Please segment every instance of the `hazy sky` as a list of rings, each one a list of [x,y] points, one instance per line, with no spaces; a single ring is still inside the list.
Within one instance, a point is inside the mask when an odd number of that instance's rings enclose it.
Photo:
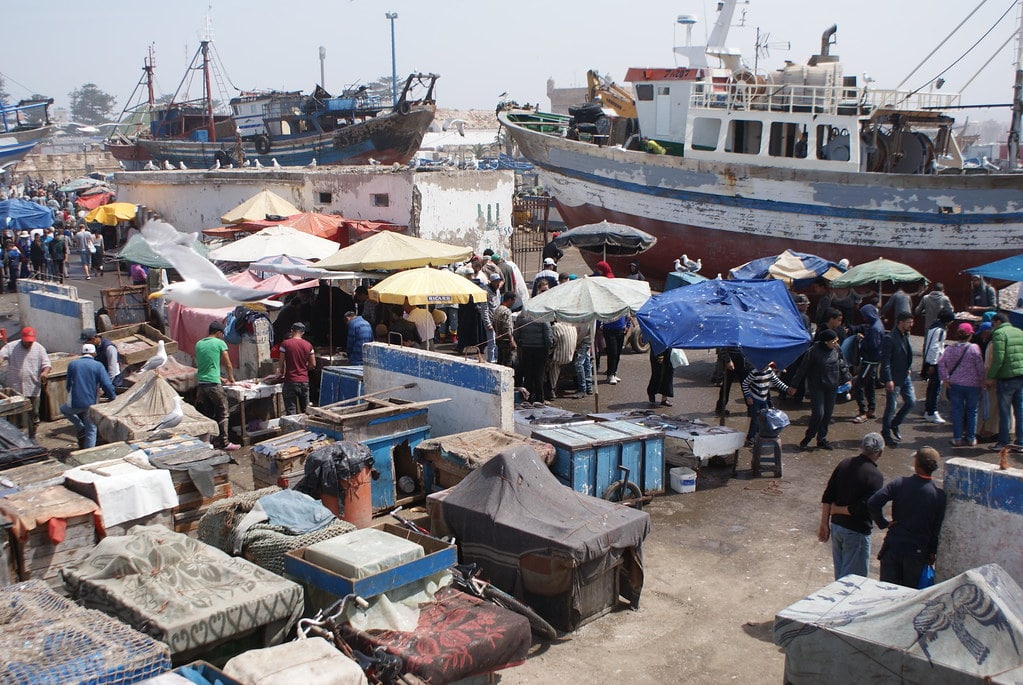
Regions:
[[[87,81],[116,96],[118,112],[137,83],[148,45],[155,47],[158,94],[174,92],[195,49],[208,13],[212,16],[214,41],[230,83],[241,89],[309,90],[320,80],[319,47],[326,47],[326,87],[331,91],[391,74],[390,25],[384,12],[398,12],[395,23],[398,78],[414,70],[440,73],[437,95],[439,107],[491,109],[505,90],[514,99],[547,107],[546,81],[551,76],[558,86],[584,85],[586,71],[592,67],[620,82],[629,66],[674,66],[673,45],[682,43],[684,33],[674,20],[682,12],[698,16],[696,35],[702,37],[713,22],[716,2],[705,0],[568,0],[493,2],[478,0],[307,0],[303,2],[248,0],[179,0],[164,4],[121,0],[30,2],[0,1],[5,37],[0,43],[0,70],[14,99],[36,92],[54,97],[58,106],[67,106],[69,92]],[[756,29],[769,34],[770,54],[759,58],[760,71],[779,67],[785,59],[802,62],[819,50],[821,33],[834,22],[839,29],[832,53],[841,56],[847,74],[869,74],[879,88],[894,88],[981,0],[939,0],[753,0],[745,9],[745,27],[732,29],[729,43],[741,49],[752,66]],[[933,81],[1008,10],[1006,17],[973,52],[945,74],[945,90],[960,91],[991,56],[995,57],[964,92],[964,103],[1009,103],[1016,51],[1015,41],[998,50],[1013,32],[1018,18],[1013,0],[990,0],[905,86],[916,88]],[[969,112],[971,118],[1008,118],[1008,110]]]

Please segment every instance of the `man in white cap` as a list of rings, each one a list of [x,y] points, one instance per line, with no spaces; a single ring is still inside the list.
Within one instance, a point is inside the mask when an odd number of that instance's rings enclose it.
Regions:
[[[95,447],[97,437],[97,426],[89,419],[89,409],[96,401],[98,389],[102,388],[107,398],[111,400],[116,399],[116,392],[104,365],[95,359],[96,349],[93,344],[87,343],[82,346],[82,356],[69,364],[66,373],[66,386],[68,402],[60,406],[60,411],[76,429],[79,449]]]
[[[51,369],[51,363],[46,350],[36,339],[36,330],[30,326],[21,329],[21,338],[18,344],[9,344],[0,349],[0,368],[7,366],[8,385],[18,393],[31,401],[31,416],[29,430],[29,437],[34,439],[39,421],[39,412],[41,389],[46,386],[48,375]]]
[[[557,264],[553,258],[548,257],[543,260],[543,269],[534,276],[532,291],[531,295],[537,295],[537,284],[542,280],[546,280],[551,288],[557,286],[559,282],[559,275],[557,269]]]

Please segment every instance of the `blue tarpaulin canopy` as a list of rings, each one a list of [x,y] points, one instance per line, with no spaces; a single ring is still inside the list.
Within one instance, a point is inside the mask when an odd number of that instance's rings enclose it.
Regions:
[[[811,339],[785,286],[781,281],[725,281],[716,279],[668,291],[650,298],[637,314],[638,323],[656,351],[668,348],[699,349],[737,347],[758,369],[773,360],[780,369],[786,367],[807,348]]]
[[[729,270],[729,278],[743,280],[760,279],[778,279],[793,287],[800,288],[809,286],[816,278],[823,277],[832,281],[844,272],[837,264],[816,255],[787,250],[781,254],[757,259]]]
[[[1023,281],[1023,254],[1019,254],[1014,256],[965,270],[966,273],[982,276],[986,278],[992,278],[1013,281]]]
[[[52,227],[54,220],[54,213],[51,208],[29,201],[16,198],[0,201],[0,229],[25,230]]]

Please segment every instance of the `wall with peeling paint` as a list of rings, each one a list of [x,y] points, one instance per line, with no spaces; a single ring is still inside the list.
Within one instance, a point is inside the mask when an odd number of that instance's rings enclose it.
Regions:
[[[970,459],[958,458],[945,461],[944,488],[947,494],[947,509],[937,554],[936,571],[939,580],[944,580],[969,569],[989,563],[997,563],[1009,573],[1017,583],[1023,584],[1023,546],[1020,542],[1020,532],[1023,528],[1023,470],[1016,468],[999,470],[997,464],[984,463]]]
[[[147,206],[182,231],[196,231],[221,225],[220,216],[263,189],[268,189],[283,197],[300,209],[340,215],[353,219],[381,221],[410,226],[412,234],[443,242],[470,246],[479,251],[491,247],[500,252],[507,252],[511,230],[511,204],[514,191],[514,173],[510,171],[477,171],[463,170],[413,171],[406,168],[338,167],[304,170],[273,170],[161,171],[120,173],[115,175],[119,200]]]
[[[460,357],[405,347],[400,347],[379,343],[368,343],[363,347],[364,363],[364,392],[369,393],[414,382],[417,386],[394,394],[402,398],[416,401],[451,398],[449,402],[430,405],[428,414],[432,438],[488,427],[497,427],[506,431],[514,431],[514,396],[513,369],[503,366],[467,361]]]

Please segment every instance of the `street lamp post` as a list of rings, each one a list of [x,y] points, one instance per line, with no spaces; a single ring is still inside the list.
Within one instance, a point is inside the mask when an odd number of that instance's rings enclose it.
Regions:
[[[391,41],[392,75],[392,104],[397,105],[398,96],[397,91],[396,66],[395,37],[395,21],[398,17],[397,12],[387,12],[385,15],[390,22]]]
[[[325,47],[321,46],[319,48],[320,72],[320,86],[325,89],[325,70],[324,66],[326,55],[326,51]]]

